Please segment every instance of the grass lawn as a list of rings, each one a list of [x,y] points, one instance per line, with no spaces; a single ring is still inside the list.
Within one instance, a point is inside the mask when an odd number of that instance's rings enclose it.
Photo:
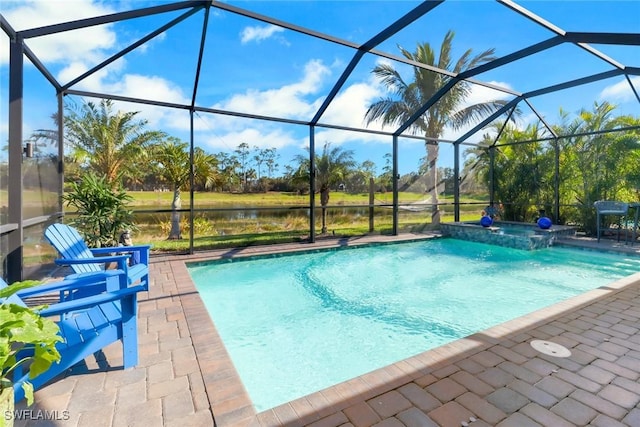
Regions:
[[[309,204],[309,195],[301,195],[294,193],[278,192],[256,193],[229,193],[207,192],[195,192],[194,197],[194,205],[217,205],[221,207],[238,206],[254,207],[273,206],[304,206]],[[161,208],[170,207],[173,196],[172,192],[131,191],[127,193],[133,197],[132,206],[157,206]],[[369,193],[363,193],[352,194],[341,192],[331,192],[329,205],[363,205],[369,203]],[[421,201],[428,203],[429,195],[420,193],[399,192],[399,203],[413,203]],[[392,204],[393,196],[391,192],[374,194],[375,204]],[[483,202],[488,198],[484,195],[470,197],[461,197],[461,203]],[[183,206],[188,205],[190,197],[188,191],[181,194]],[[441,196],[440,202],[453,202],[453,195]],[[317,205],[321,204],[317,193],[315,199]]]
[[[217,219],[205,212],[198,212],[194,226],[194,249],[201,250],[300,241],[308,238],[309,232],[308,218],[304,215],[288,215],[284,217],[235,218]],[[305,207],[309,205],[309,195],[278,192],[239,194],[206,192],[196,192],[194,196],[194,208],[230,208],[281,207],[294,206]],[[153,251],[162,252],[188,251],[189,247],[189,223],[186,215],[182,214],[181,229],[183,238],[178,240],[166,240],[170,226],[167,213],[160,219],[155,214],[137,215],[137,230],[134,234],[134,244],[153,244]],[[360,213],[340,210],[328,213],[327,223],[330,236],[357,236],[369,233],[369,217],[359,209]],[[130,207],[134,210],[170,209],[173,192],[130,191],[133,200]],[[401,209],[399,216],[399,232],[423,231],[431,228],[429,211],[413,212]],[[369,193],[353,194],[332,191],[329,206],[369,205]],[[462,198],[462,203],[472,203],[461,207],[462,219],[477,219],[480,210],[484,208],[486,196]],[[377,208],[374,220],[374,233],[390,234],[392,229],[391,209]],[[401,192],[398,197],[401,204],[429,203],[429,194]],[[392,192],[374,194],[375,205],[392,205]],[[453,221],[453,205],[444,205],[442,221]],[[189,206],[189,192],[182,192],[183,210]],[[320,236],[321,219],[318,208],[316,220],[316,235]],[[453,196],[447,196],[440,199],[440,203],[453,203]],[[319,195],[316,195],[316,208],[320,207]],[[64,207],[67,212],[72,213],[69,207]]]
[[[302,241],[309,238],[309,228],[307,220],[301,217],[292,218],[280,219],[278,223],[261,220],[250,219],[236,220],[232,224],[228,221],[211,222],[209,230],[198,233],[197,224],[194,236],[194,250],[208,250],[235,247],[240,247]],[[140,227],[140,231],[134,236],[136,243],[151,243],[155,252],[186,252],[189,248],[189,236],[188,225],[184,224],[183,229],[183,239],[177,240],[166,240],[167,233],[159,233],[157,228],[145,226]],[[368,217],[342,214],[338,215],[330,215],[327,220],[329,236],[344,237],[350,237],[370,234]],[[399,232],[423,232],[435,229],[428,221],[429,212],[411,212],[401,211],[399,215]],[[389,215],[377,215],[374,219],[374,229],[373,234],[391,234],[392,228],[392,218],[389,211]],[[477,220],[479,216],[478,212],[461,214],[461,220]],[[320,218],[316,218],[316,238],[322,238],[320,227]],[[454,216],[446,214],[441,218],[443,222],[452,221]]]
[[[194,196],[194,205],[216,205],[221,207],[240,206],[254,207],[275,206],[297,206],[309,204],[309,195],[301,195],[294,193],[277,192],[257,193],[234,193],[196,192]],[[133,197],[133,206],[156,206],[165,208],[171,206],[173,192],[153,192],[131,191],[127,193]],[[368,193],[351,194],[342,192],[331,192],[329,204],[336,205],[350,204],[354,205],[370,203]],[[409,203],[425,199],[428,196],[418,193],[400,193],[399,197],[402,202]],[[375,203],[392,204],[392,193],[375,193]],[[184,205],[189,203],[189,192],[180,194]],[[316,193],[316,205],[320,203],[319,195]]]

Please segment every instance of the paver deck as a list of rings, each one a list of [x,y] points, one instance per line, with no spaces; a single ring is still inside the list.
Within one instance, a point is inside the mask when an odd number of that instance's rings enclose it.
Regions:
[[[88,358],[65,377],[38,391],[35,403],[30,409],[18,404],[16,425],[103,426],[305,426],[323,427],[342,426],[474,426],[640,426],[640,273],[584,294],[269,410],[256,414],[215,328],[188,274],[185,262],[198,259],[257,254],[261,252],[309,249],[310,245],[293,244],[202,253],[192,256],[154,257],[151,263],[151,287],[139,300],[140,363],[137,367],[123,370],[119,344],[113,344],[96,357]],[[570,349],[571,357],[561,358],[544,355],[529,346],[533,339],[553,341]],[[638,252],[640,245],[632,247],[604,241],[599,246],[587,239],[575,239],[572,244]],[[359,244],[370,239],[322,240],[312,247]],[[407,235],[390,239],[417,238]]]

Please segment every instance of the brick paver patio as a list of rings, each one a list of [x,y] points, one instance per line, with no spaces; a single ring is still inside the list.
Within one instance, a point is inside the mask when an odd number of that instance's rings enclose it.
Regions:
[[[187,272],[185,261],[229,255],[239,256],[258,253],[266,248],[251,248],[186,257],[157,257],[152,260],[150,290],[140,297],[139,336],[140,364],[134,368],[123,371],[119,344],[112,345],[96,358],[89,358],[67,376],[36,392],[36,404],[24,412],[24,403],[17,406],[21,419],[15,425],[99,426],[286,426],[343,427],[486,426],[640,426],[640,273],[571,299],[261,413],[256,414],[231,362]],[[549,357],[533,349],[529,343],[534,339],[553,341],[571,350],[569,358]],[[278,250],[308,249],[309,245],[279,245]],[[359,243],[355,241],[324,241],[314,246]]]

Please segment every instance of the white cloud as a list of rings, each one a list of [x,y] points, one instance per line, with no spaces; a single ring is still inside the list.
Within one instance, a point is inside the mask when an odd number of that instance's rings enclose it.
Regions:
[[[148,99],[159,100],[170,103],[176,103],[185,104],[190,101],[182,92],[182,90],[171,82],[161,77],[155,76],[148,76],[136,74],[126,74],[117,82],[107,86],[105,89],[110,93],[125,95],[130,97]]]
[[[260,42],[267,39],[272,37],[274,34],[279,33],[284,31],[283,27],[279,27],[274,25],[270,25],[266,26],[249,26],[244,28],[240,35],[242,44],[248,43],[252,41]]]
[[[136,74],[121,74],[112,70],[107,71],[103,69],[84,80],[74,87],[93,92],[109,94],[185,105],[190,103],[190,98],[185,95],[180,87],[168,80],[158,76],[151,76]],[[116,101],[114,102],[115,110],[140,112],[137,118],[148,120],[150,128],[164,130],[168,132],[175,131],[187,132],[189,128],[189,115],[187,111],[150,105]],[[81,63],[73,63],[60,75],[64,77],[75,77],[85,71]],[[122,67],[115,67],[118,71]]]
[[[119,77],[119,73],[126,68],[126,60],[121,58],[106,67],[99,70],[72,86],[73,89],[81,89],[90,91],[101,92],[104,88],[104,81],[115,76]],[[80,76],[84,73],[89,70],[90,66],[86,62],[81,61],[71,61],[57,73],[56,77],[59,82],[64,85],[69,83]]]
[[[305,68],[305,74],[300,81],[275,89],[264,91],[252,90],[233,96],[228,100],[215,106],[215,108],[260,114],[277,117],[308,119],[316,112],[322,99],[313,100],[303,96],[316,93],[323,82],[323,77],[331,73],[320,61],[314,60],[309,62]],[[344,88],[336,97],[319,122],[355,128],[365,128],[371,130],[383,130],[378,122],[365,125],[364,118],[368,106],[385,94],[384,89],[372,79],[367,81],[356,82]],[[222,140],[232,148],[242,142],[255,141],[261,146],[271,147],[268,136],[278,134],[265,129],[271,129],[274,125],[257,121],[248,126],[246,120],[230,117],[218,117],[207,119],[209,129],[225,130],[224,136],[210,138],[208,143],[223,147]],[[324,128],[318,127],[316,133],[316,141],[322,142],[329,141],[337,145],[352,142],[370,142],[391,144],[391,137],[378,135]],[[503,93],[483,86],[474,85],[465,105],[497,99],[503,99],[509,97]],[[302,147],[308,144],[306,137],[296,141],[292,137],[284,138],[279,133],[276,147],[294,143]],[[473,126],[456,131],[447,128],[442,136],[447,139],[457,139]],[[508,84],[501,82],[491,82],[492,84],[509,88]],[[386,132],[394,130],[390,127],[385,127]],[[243,131],[233,131],[243,126]],[[246,132],[247,128],[255,132]]]
[[[103,85],[102,90],[112,94],[136,98],[153,100],[184,105],[190,103],[190,99],[185,95],[180,87],[162,77],[133,74],[126,74],[115,83]],[[151,128],[165,130],[170,133],[172,129],[184,131],[189,129],[188,113],[182,110],[141,104],[119,103],[117,108],[128,111],[140,111],[139,117],[148,120]]]
[[[471,93],[465,100],[462,106],[467,106],[495,100],[503,100],[512,98],[513,96],[501,91],[488,87],[475,84],[471,84]],[[507,83],[503,82],[491,81],[487,84],[512,90],[511,86]]]
[[[77,61],[88,63],[93,63],[103,56],[102,52],[113,47],[116,41],[116,34],[113,30],[112,25],[108,24],[33,38],[25,42],[43,62],[58,61],[70,62]],[[3,14],[11,26],[17,31],[109,14],[116,11],[105,2],[97,3],[86,0],[73,0],[71,1],[27,1],[3,6]],[[8,50],[2,49],[0,55],[0,63],[8,63]]]
[[[204,135],[198,138],[200,144],[205,146],[212,151],[228,151],[234,149],[240,144],[244,142],[249,144],[252,148],[255,146],[262,148],[273,148],[280,149],[284,147],[294,145],[298,143],[292,133],[280,128],[272,129],[268,129],[269,126],[256,126],[225,133]]]
[[[376,122],[366,125],[364,118],[369,105],[374,102],[383,95],[378,86],[367,82],[358,82],[347,87],[336,96],[325,113],[320,120],[321,123],[338,125],[355,128],[365,128],[371,130],[382,130],[380,124]],[[316,136],[317,140],[323,142],[328,141],[334,144],[341,144],[353,141],[360,141],[365,140],[370,142],[374,141],[391,143],[390,137],[356,132],[349,132],[340,130],[319,128]]]
[[[332,71],[319,60],[311,60],[305,66],[303,75],[299,81],[274,89],[264,91],[252,90],[232,96],[227,100],[213,106],[213,108],[277,117],[284,117],[292,119],[308,120],[316,113],[322,102],[322,98],[315,97]],[[293,136],[294,129],[289,130],[280,124],[225,116],[199,114],[199,119],[195,126],[209,136],[204,137],[207,146],[227,150],[243,142],[262,147],[273,147],[280,148],[293,145],[302,148],[308,145],[308,136],[300,137],[298,132]],[[363,118],[369,104],[381,94],[378,87],[370,82],[357,82],[344,88],[333,101],[320,122],[359,128],[364,128]],[[319,127],[316,131],[316,140],[320,142],[329,141],[335,144],[341,144],[354,141],[391,141],[388,137],[329,129]],[[368,129],[379,129],[378,125],[374,123]]]
[[[633,92],[627,80],[622,78],[618,83],[608,86],[599,93],[598,98],[601,101],[609,101],[612,103],[623,102],[627,102],[635,99]],[[630,79],[638,92],[640,90],[640,76],[635,76]]]
[[[347,87],[333,100],[325,115],[321,118],[321,122],[334,124],[338,124],[351,127],[361,128],[365,126],[364,116],[365,116],[368,106],[376,100],[382,95],[377,87],[365,82],[360,82]]]
[[[321,100],[317,99],[308,100],[307,97],[316,93],[320,90],[326,76],[331,74],[329,69],[320,60],[311,60],[305,65],[304,74],[301,80],[280,88],[261,91],[250,89],[242,94],[234,95],[227,100],[214,106],[216,108],[239,112],[278,117],[308,119],[318,107]]]

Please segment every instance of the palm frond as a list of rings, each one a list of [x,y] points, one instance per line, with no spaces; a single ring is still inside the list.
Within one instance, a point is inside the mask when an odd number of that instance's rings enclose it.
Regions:
[[[450,117],[449,123],[453,129],[458,130],[472,123],[478,122],[497,111],[505,105],[507,101],[499,100],[476,104],[466,107],[452,114]]]

